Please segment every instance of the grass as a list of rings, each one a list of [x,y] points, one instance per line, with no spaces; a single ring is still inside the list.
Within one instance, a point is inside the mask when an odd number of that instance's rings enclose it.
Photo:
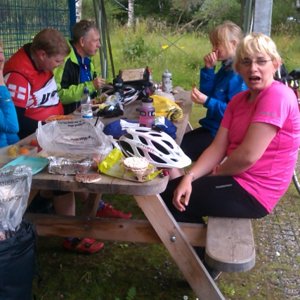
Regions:
[[[148,66],[152,69],[154,82],[160,82],[162,74],[166,68],[171,71],[174,86],[178,85],[190,90],[193,83],[199,83],[199,68],[203,66],[203,56],[212,50],[207,36],[199,33],[189,33],[182,35],[170,35],[159,32],[147,32],[145,25],[141,24],[141,26],[134,32],[126,27],[118,27],[113,29],[111,33],[111,40],[114,64],[116,72],[120,69],[137,68]],[[277,45],[280,53],[288,69],[300,68],[299,58],[300,46],[300,41],[299,36],[286,34],[287,35],[275,36],[273,38]],[[111,68],[110,70],[108,80],[112,80]]]
[[[66,252],[61,247],[62,240],[58,238],[40,237],[38,241],[39,270],[42,281],[35,280],[33,291],[37,300],[54,300],[58,299],[71,300],[185,300],[197,300],[195,296],[162,244],[153,245],[129,243],[105,242],[105,249],[96,255],[86,256]],[[173,73],[173,85],[190,89],[193,82],[198,83],[199,69],[202,65],[202,57],[211,49],[206,37],[198,34],[186,34],[182,36],[164,36],[159,32],[147,33],[145,27],[141,26],[135,33],[125,28],[116,28],[112,31],[111,38],[115,69],[136,68],[148,66],[152,69],[154,81],[160,82],[163,71],[167,68]],[[279,279],[287,272],[289,277],[300,270],[294,264],[300,260],[299,255],[286,251],[281,251],[281,257],[274,256],[274,249],[280,245],[280,240],[274,245],[272,238],[276,238],[277,231],[271,232],[273,223],[286,224],[296,222],[296,228],[299,228],[300,201],[292,185],[279,206],[280,220],[276,214],[254,223],[257,248],[257,261],[254,269],[245,273],[223,274],[217,284],[227,299],[237,300],[246,299],[270,299],[274,300],[289,299],[297,299],[288,295]],[[299,66],[298,55],[300,51],[300,37],[284,35],[274,38],[290,70]],[[131,197],[106,195],[106,199],[116,207],[128,211],[132,211],[134,218],[144,218],[143,214]],[[191,123],[195,127],[200,116],[206,113],[201,106],[195,106],[191,118]],[[167,41],[176,42],[176,46],[164,47],[171,44]],[[288,247],[286,241],[283,247]],[[297,291],[297,280],[295,288]]]
[[[196,296],[192,291],[175,264],[163,246],[159,244],[148,244],[109,242],[105,242],[105,247],[101,252],[90,256],[85,256],[67,252],[61,248],[61,238],[39,237],[38,245],[39,269],[42,281],[34,281],[34,293],[37,300],[57,300],[61,299],[70,300],[184,300],[196,300]],[[216,283],[227,300],[243,300],[248,299],[263,300],[268,299],[277,300],[286,299],[293,300],[298,298],[292,295],[298,290],[299,276],[299,243],[300,239],[299,225],[300,203],[299,197],[292,184],[289,190],[281,201],[276,211],[271,215],[261,220],[253,221],[255,236],[257,256],[255,267],[250,271],[243,273],[224,273]],[[105,199],[116,207],[132,211],[134,218],[144,218],[142,212],[131,197],[106,195]],[[296,233],[292,237],[298,239],[291,247],[287,234],[293,229]],[[294,228],[288,231],[288,227]]]

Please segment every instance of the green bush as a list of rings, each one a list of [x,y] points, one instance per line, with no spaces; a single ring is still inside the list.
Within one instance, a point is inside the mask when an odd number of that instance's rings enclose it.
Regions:
[[[135,39],[131,40],[126,40],[123,45],[123,51],[124,59],[128,59],[128,60],[132,61],[136,59],[140,58],[147,55],[147,47],[145,46],[145,42],[143,38],[142,37],[138,37]]]

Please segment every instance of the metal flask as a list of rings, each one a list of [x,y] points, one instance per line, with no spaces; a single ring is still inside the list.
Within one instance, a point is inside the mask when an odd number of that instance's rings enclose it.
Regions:
[[[172,82],[172,76],[171,72],[170,72],[166,69],[162,75],[162,91],[167,93],[171,93],[173,89]]]

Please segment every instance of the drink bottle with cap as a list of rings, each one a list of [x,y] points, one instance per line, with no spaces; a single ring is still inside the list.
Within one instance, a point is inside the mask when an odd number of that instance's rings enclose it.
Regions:
[[[166,69],[164,73],[162,75],[162,91],[167,93],[171,93],[173,89],[172,82],[172,76],[171,71],[170,73],[168,69]]]
[[[84,90],[83,95],[81,99],[81,116],[86,119],[89,119],[93,118],[92,104],[91,99],[89,93],[89,91],[87,87],[85,87]]]
[[[149,97],[144,97],[142,100],[142,104],[139,110],[140,114],[139,118],[139,122],[140,126],[148,127],[150,128],[154,125],[155,119],[155,109],[153,105],[153,99]]]

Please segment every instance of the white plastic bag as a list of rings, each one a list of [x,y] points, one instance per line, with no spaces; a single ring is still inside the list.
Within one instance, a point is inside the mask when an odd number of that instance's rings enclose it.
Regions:
[[[36,133],[38,142],[43,150],[50,154],[69,155],[93,156],[98,155],[107,155],[112,149],[112,137],[104,134],[103,131],[104,126],[102,122],[98,122],[96,127],[87,120],[83,119],[77,119],[79,120],[55,121],[43,125],[39,122],[37,131]]]
[[[11,166],[0,169],[0,232],[2,235],[5,231],[7,233],[17,230],[22,221],[23,216],[26,209],[30,191],[32,180],[32,172],[30,168],[21,164],[20,166]]]

